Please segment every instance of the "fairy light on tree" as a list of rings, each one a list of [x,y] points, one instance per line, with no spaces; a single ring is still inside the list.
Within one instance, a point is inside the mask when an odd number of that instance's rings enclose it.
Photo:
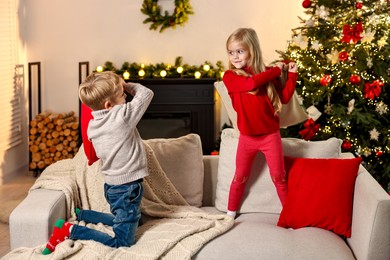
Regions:
[[[386,190],[390,191],[390,151],[389,120],[390,44],[390,4],[388,0],[348,0],[336,1],[314,0],[303,0],[302,7],[308,18],[300,18],[302,25],[292,30],[292,38],[284,52],[280,51],[281,58],[285,60],[294,60],[298,63],[299,75],[297,86],[297,91],[300,96],[305,107],[315,106],[322,114],[314,123],[320,125],[319,130],[311,140],[323,140],[332,137],[340,138],[343,142],[342,149],[362,157],[364,165]],[[305,127],[305,123],[282,130],[282,135],[300,137],[299,133]]]

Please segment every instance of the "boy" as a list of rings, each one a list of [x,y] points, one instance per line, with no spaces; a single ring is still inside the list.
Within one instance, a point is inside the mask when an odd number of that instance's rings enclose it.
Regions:
[[[94,119],[90,121],[87,132],[89,138],[92,142],[97,155],[102,161],[101,169],[105,179],[104,189],[105,197],[110,206],[110,210],[112,214],[93,211],[76,209],[77,220],[95,224],[102,223],[113,227],[114,238],[103,232],[60,220],[56,222],[53,233],[42,254],[50,254],[58,244],[66,239],[80,240],[93,240],[115,248],[134,245],[135,241],[135,235],[141,215],[140,206],[143,191],[142,180],[148,175],[145,151],[141,138],[136,127],[149,105],[154,95],[152,91],[140,84],[132,83],[125,83],[123,79],[115,73],[108,71],[89,75],[79,87],[79,96],[82,103],[92,109],[92,115]],[[126,103],[126,92],[134,97],[131,101]]]

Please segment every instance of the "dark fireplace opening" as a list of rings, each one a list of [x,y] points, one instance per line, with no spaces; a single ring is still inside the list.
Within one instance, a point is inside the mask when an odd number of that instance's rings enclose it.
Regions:
[[[145,114],[138,124],[137,128],[143,140],[157,138],[177,138],[192,133],[199,134],[202,144],[202,149],[204,154],[209,154],[215,149],[214,122],[214,85],[215,79],[149,79],[131,80],[131,81],[140,83],[149,88],[154,92],[154,96]],[[131,95],[127,95],[127,101],[131,101]]]
[[[191,133],[191,111],[185,112],[146,112],[143,117],[138,124],[137,128],[143,140],[149,139],[156,138],[175,138],[183,136]]]

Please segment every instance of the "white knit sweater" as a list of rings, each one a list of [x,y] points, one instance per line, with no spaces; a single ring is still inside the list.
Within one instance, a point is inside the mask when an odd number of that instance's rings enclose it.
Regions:
[[[141,137],[136,127],[149,105],[154,95],[151,90],[139,84],[132,84],[129,93],[133,93],[133,100],[122,105],[115,105],[111,110],[105,109],[92,112],[94,119],[90,121],[87,133],[94,146],[97,155],[102,161],[102,166],[101,170],[105,177],[105,183],[112,185],[118,185],[134,181],[144,177],[148,175],[145,152]],[[125,87],[129,88],[130,84]]]

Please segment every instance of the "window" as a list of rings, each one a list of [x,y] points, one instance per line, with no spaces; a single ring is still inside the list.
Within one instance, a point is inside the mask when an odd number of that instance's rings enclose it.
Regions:
[[[0,0],[0,84],[0,102],[1,106],[0,113],[0,150],[4,151],[21,143],[22,141],[22,103],[24,83],[24,71],[23,66],[17,65],[18,59],[18,49],[17,45],[18,37],[16,2],[15,0]]]

